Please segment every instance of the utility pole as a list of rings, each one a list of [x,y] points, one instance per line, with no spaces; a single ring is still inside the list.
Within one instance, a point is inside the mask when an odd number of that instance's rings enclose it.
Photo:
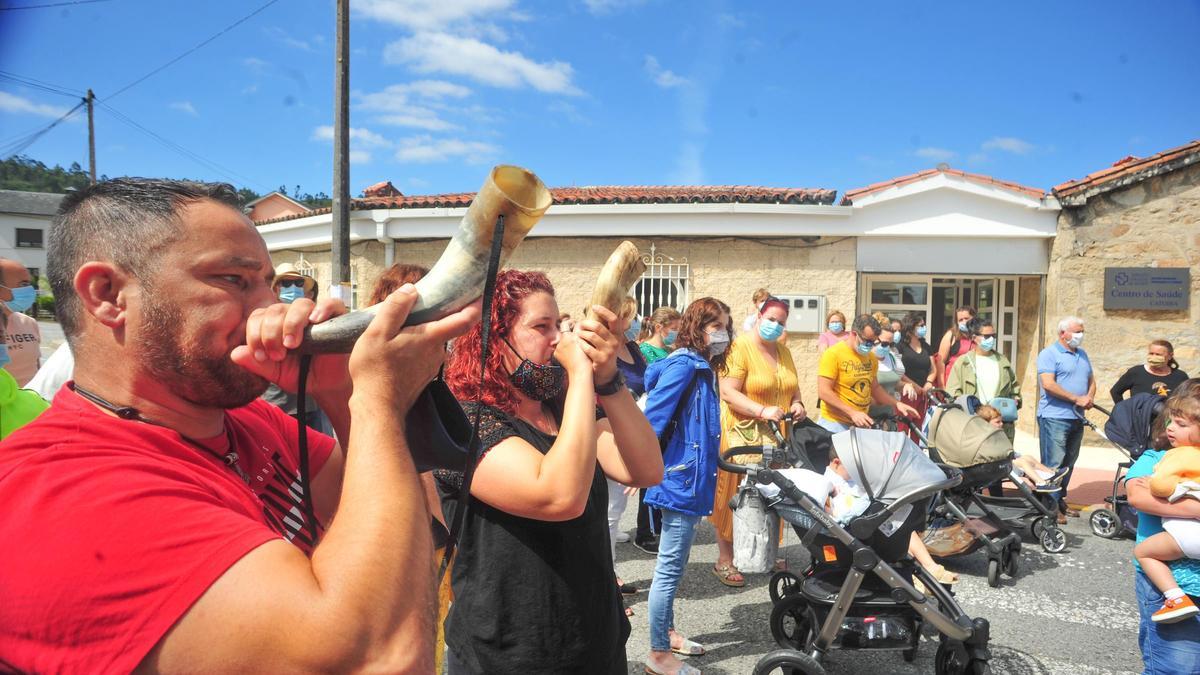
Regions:
[[[336,37],[335,57],[334,138],[332,214],[332,246],[331,257],[332,285],[331,294],[350,306],[350,266],[349,221],[350,206],[348,149],[349,141],[349,0],[337,0]]]
[[[87,107],[88,122],[89,154],[89,165],[90,181],[93,185],[97,182],[96,171],[95,142],[94,121],[94,94],[90,87],[87,91],[86,103]]]

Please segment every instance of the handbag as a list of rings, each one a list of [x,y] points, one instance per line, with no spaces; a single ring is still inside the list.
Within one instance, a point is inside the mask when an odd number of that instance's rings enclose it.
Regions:
[[[1000,412],[1002,421],[1006,423],[1015,422],[1018,417],[1018,405],[1016,400],[1012,398],[1000,397],[992,399],[988,404]]]

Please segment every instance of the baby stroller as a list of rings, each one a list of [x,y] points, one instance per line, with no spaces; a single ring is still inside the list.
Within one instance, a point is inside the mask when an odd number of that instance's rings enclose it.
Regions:
[[[1066,535],[1056,524],[1056,504],[1054,499],[1036,494],[1013,468],[1013,447],[1003,430],[972,414],[975,400],[970,398],[953,403],[943,403],[936,408],[929,424],[925,443],[931,460],[962,469],[963,483],[946,493],[935,506],[933,523],[960,527],[971,535],[972,539],[942,537],[940,531],[942,527],[931,526],[924,537],[932,555],[943,558],[969,554],[982,547],[986,548],[988,557],[987,581],[991,587],[998,587],[1001,573],[1013,578],[1018,571],[1021,546],[1020,530],[1027,526],[1046,552],[1059,553],[1066,549]],[[1014,496],[992,496],[983,492],[985,487],[1010,477],[1018,493]]]
[[[1126,473],[1132,465],[1152,443],[1152,425],[1165,406],[1165,398],[1151,393],[1139,393],[1117,403],[1111,412],[1099,406],[1093,406],[1109,418],[1102,432],[1084,416],[1080,415],[1086,425],[1128,456],[1129,460],[1118,463],[1114,477],[1112,495],[1104,498],[1108,506],[1091,511],[1090,524],[1093,534],[1109,539],[1133,536],[1137,528],[1137,512],[1129,504],[1121,488]]]
[[[756,665],[755,674],[778,670],[805,675],[823,675],[821,660],[830,649],[900,650],[906,661],[914,660],[923,626],[929,625],[941,635],[935,660],[938,675],[990,674],[989,625],[986,619],[969,617],[942,585],[906,555],[911,533],[924,523],[930,499],[940,491],[956,486],[961,480],[961,471],[936,466],[902,433],[855,429],[834,436],[810,423],[798,423],[783,448],[787,462],[820,476],[828,465],[830,444],[836,445],[840,459],[871,499],[868,508],[843,528],[816,500],[784,474],[765,465],[737,465],[728,461],[736,455],[764,453],[762,446],[734,448],[722,453],[720,464],[724,470],[747,475],[747,481],[761,488],[774,485],[779,491],[772,497],[763,489],[769,507],[794,528],[812,559],[799,578],[786,572],[775,575],[791,583],[772,582],[773,606],[770,623],[773,636],[783,649],[769,653]],[[912,580],[919,579],[932,596],[927,596],[915,588]]]

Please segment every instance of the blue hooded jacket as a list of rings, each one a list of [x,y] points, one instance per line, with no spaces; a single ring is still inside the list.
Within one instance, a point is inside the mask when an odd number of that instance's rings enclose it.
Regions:
[[[645,381],[648,393],[645,414],[656,434],[661,437],[678,407],[679,421],[664,453],[664,478],[660,484],[647,490],[645,502],[650,505],[691,515],[706,516],[712,513],[715,493],[721,432],[719,398],[712,370],[706,360],[689,349],[678,349],[667,357],[650,365],[646,372]],[[695,377],[696,383],[688,400],[681,401]]]

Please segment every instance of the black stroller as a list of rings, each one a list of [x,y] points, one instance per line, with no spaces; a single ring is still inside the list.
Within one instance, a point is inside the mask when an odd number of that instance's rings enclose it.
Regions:
[[[937,675],[989,674],[989,625],[986,619],[969,617],[942,585],[906,555],[912,531],[924,525],[930,498],[962,481],[958,469],[937,467],[902,433],[855,429],[833,436],[810,422],[796,424],[787,442],[761,465],[735,465],[728,460],[737,455],[768,453],[762,446],[736,447],[723,453],[720,464],[727,471],[747,475],[747,481],[756,486],[776,485],[779,494],[769,498],[767,505],[795,528],[812,560],[799,577],[787,572],[778,573],[770,585],[774,602],[770,622],[773,635],[783,649],[769,653],[756,665],[755,674],[779,671],[804,675],[823,675],[821,660],[830,649],[862,649],[900,651],[907,662],[914,660],[923,626],[927,625],[941,635],[935,659]],[[767,468],[771,461],[822,474],[829,463],[831,445],[836,445],[839,457],[871,498],[866,510],[843,527],[781,470]],[[927,596],[913,586],[914,579],[919,579],[931,595]]]
[[[1118,463],[1114,477],[1112,494],[1104,499],[1109,506],[1093,510],[1090,519],[1090,526],[1095,535],[1110,539],[1133,536],[1137,528],[1137,512],[1130,506],[1122,488],[1125,474],[1132,465],[1151,444],[1153,423],[1165,406],[1165,397],[1141,392],[1117,403],[1111,412],[1099,406],[1093,406],[1109,418],[1102,432],[1084,416],[1080,415],[1086,425],[1128,456],[1128,461]]]

